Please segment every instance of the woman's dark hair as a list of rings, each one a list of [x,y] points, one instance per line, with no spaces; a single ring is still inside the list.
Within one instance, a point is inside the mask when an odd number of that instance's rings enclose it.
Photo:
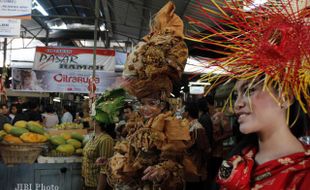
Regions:
[[[115,125],[114,123],[110,124],[102,123],[97,121],[97,122],[99,125],[101,129],[101,131],[104,131],[108,134],[114,139],[116,138]]]
[[[305,135],[306,131],[310,124],[309,117],[302,109],[298,101],[295,100],[293,104],[289,107],[289,114],[290,112],[289,119],[289,125],[291,129],[291,132],[298,138]]]
[[[191,101],[185,104],[185,112],[189,112],[188,113],[191,118],[198,119],[199,115],[199,110],[196,102],[192,101]]]
[[[197,104],[199,111],[202,111],[204,113],[209,113],[208,102],[207,98],[202,98],[198,100],[197,103]]]

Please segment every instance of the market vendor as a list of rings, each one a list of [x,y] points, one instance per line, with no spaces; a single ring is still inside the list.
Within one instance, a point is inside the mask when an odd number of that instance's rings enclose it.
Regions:
[[[109,160],[109,183],[116,189],[184,189],[184,180],[182,162],[186,147],[185,142],[190,140],[188,123],[183,123],[174,117],[172,113],[164,111],[166,99],[172,91],[173,83],[180,80],[188,55],[188,50],[183,40],[183,22],[178,16],[174,14],[175,6],[172,2],[168,2],[156,15],[152,23],[150,33],[142,39],[145,41],[139,42],[133,51],[128,57],[123,74],[126,81],[125,88],[130,94],[136,96],[139,101],[139,114],[135,114],[130,118],[125,126],[128,132],[127,136],[125,140],[116,144],[114,148],[116,152],[113,157]]]
[[[105,92],[94,104],[94,108],[92,111],[93,123],[95,131],[93,136],[88,142],[83,149],[82,175],[84,183],[84,190],[104,190],[109,188],[106,179],[106,160],[113,155],[113,151],[114,141],[112,137],[114,132],[115,122],[117,122],[117,115],[119,111],[122,107],[124,103],[124,99],[125,91],[122,89],[117,89]]]

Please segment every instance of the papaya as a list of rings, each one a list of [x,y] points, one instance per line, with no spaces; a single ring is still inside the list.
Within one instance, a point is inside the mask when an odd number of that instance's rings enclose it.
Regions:
[[[4,130],[0,130],[0,141],[2,141],[4,136],[7,134]]]
[[[6,135],[7,134],[4,130],[0,130],[0,137],[2,137]]]
[[[17,137],[18,137],[25,133],[30,132],[25,128],[15,127],[11,127],[13,128],[9,131],[9,134],[11,134]]]
[[[71,135],[72,139],[75,139],[81,141],[79,142],[83,142],[84,138],[81,134],[77,133],[72,133]]]
[[[68,145],[69,144],[70,144],[74,146],[74,148],[76,148],[77,149],[82,147],[82,143],[79,141],[75,139],[69,139],[66,141]]]
[[[81,148],[79,148],[75,150],[75,154],[82,155],[83,153],[83,149]]]
[[[66,140],[71,139],[71,135],[68,133],[62,133],[61,136]]]
[[[23,141],[21,139],[10,134],[6,134],[8,135],[5,135],[3,139],[7,142],[11,144],[23,144]]]
[[[3,126],[3,127],[5,131],[5,132],[9,133],[9,132],[13,127],[11,124],[7,123],[6,122]]]
[[[29,133],[25,133],[20,136],[20,140],[21,138],[24,142],[31,143],[41,143],[46,142],[48,138],[46,136],[34,133],[28,132]]]
[[[22,128],[26,128],[27,126],[27,121],[21,120],[19,121],[18,121],[13,125],[16,127]]]
[[[66,144],[66,142],[64,138],[60,136],[53,136],[49,138],[49,141],[54,145],[61,145]]]
[[[27,125],[37,126],[38,127],[43,128],[43,127],[39,122],[35,121],[29,121],[28,120]]]
[[[56,149],[57,152],[64,153],[69,156],[70,155],[72,155],[75,151],[75,149],[73,145],[69,144],[62,144],[64,145],[59,145]]]
[[[44,135],[44,133],[46,133],[44,129],[40,127],[36,126],[38,125],[33,125],[33,123],[29,123],[28,121],[27,125],[27,129],[32,132],[39,134]]]

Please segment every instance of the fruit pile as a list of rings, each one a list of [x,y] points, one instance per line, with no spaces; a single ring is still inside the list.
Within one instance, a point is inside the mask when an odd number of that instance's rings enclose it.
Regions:
[[[52,127],[55,129],[59,129],[63,130],[64,129],[83,129],[83,124],[74,123],[70,122],[65,122],[67,123],[58,124]]]
[[[17,121],[14,125],[8,124],[9,123],[4,124],[4,130],[0,130],[0,141],[5,141],[6,143],[13,144],[34,143],[43,143],[47,141],[48,139],[48,133],[44,130],[42,125],[40,123],[33,121]]]
[[[72,134],[66,133],[62,133],[61,135],[57,135],[53,136],[50,137],[49,140],[52,145],[52,149],[48,156],[56,157],[61,156],[71,156],[74,154],[78,155],[82,155],[82,150],[83,144],[84,146],[86,142],[84,141],[83,143],[84,137],[78,133],[70,133]]]

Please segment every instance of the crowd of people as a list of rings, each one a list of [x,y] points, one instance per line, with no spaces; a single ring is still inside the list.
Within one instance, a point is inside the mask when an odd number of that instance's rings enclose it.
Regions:
[[[6,123],[9,123],[13,125],[18,121],[36,121],[41,123],[45,128],[49,129],[53,127],[58,124],[69,122],[75,122],[85,124],[85,127],[88,127],[88,123],[83,123],[83,113],[79,111],[76,115],[70,106],[64,105],[61,112],[56,112],[53,105],[49,104],[42,107],[37,101],[31,101],[22,104],[18,103],[14,103],[9,106],[6,104],[1,104],[0,111],[0,129],[3,129],[3,125]]]

